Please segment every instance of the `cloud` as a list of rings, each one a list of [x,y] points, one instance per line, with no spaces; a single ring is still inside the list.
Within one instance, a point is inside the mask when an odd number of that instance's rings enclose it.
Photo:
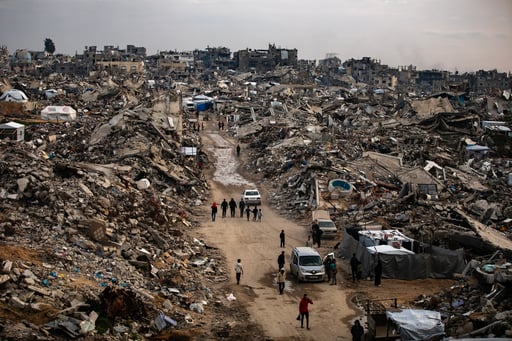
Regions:
[[[480,39],[485,37],[485,34],[481,32],[473,31],[475,32],[459,32],[451,31],[453,32],[441,31],[424,31],[423,33],[428,36],[444,38],[451,39],[463,40],[470,39]]]

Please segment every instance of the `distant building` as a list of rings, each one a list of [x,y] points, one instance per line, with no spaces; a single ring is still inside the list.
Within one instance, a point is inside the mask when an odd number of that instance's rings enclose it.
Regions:
[[[298,56],[297,49],[290,49],[276,48],[274,44],[269,44],[268,50],[256,50],[248,49],[235,52],[234,55],[235,64],[238,69],[242,71],[248,71],[253,70],[259,72],[274,70],[277,65],[297,67]]]
[[[231,57],[231,52],[229,48],[223,47],[208,47],[204,50],[194,50],[194,58],[197,68],[200,64],[202,68],[215,68],[224,70],[236,67],[234,61]]]
[[[145,69],[143,61],[96,61],[96,69],[99,71],[107,71],[112,74],[113,73],[122,74],[143,73]]]
[[[496,70],[486,71],[480,70],[476,72],[472,89],[475,93],[479,94],[483,94],[488,93],[496,89],[501,90],[508,89],[512,89],[512,79],[506,72],[500,73]]]
[[[418,72],[416,81],[417,85],[418,85],[424,89],[424,91],[431,92],[436,92],[440,91],[445,90],[449,80],[449,71],[431,70],[423,70]]]
[[[352,76],[356,81],[380,87],[383,83],[388,84],[392,83],[391,77],[388,79],[387,73],[390,71],[387,65],[380,64],[380,60],[369,58],[371,57],[364,57],[358,60],[354,59],[350,59],[346,61],[341,65],[346,69],[346,74]],[[380,84],[375,84],[375,79],[378,78],[378,83]]]

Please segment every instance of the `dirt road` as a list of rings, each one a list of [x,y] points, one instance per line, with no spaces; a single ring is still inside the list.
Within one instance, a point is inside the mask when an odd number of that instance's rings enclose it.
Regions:
[[[236,296],[238,303],[246,307],[253,321],[261,326],[266,336],[275,340],[342,340],[351,338],[349,329],[353,319],[362,315],[348,299],[359,292],[372,291],[373,296],[382,297],[397,294],[404,296],[404,291],[413,296],[418,292],[426,294],[433,292],[438,287],[445,287],[452,283],[426,281],[415,286],[408,282],[394,281],[392,288],[384,279],[383,288],[376,288],[368,281],[354,285],[348,278],[348,273],[338,273],[338,285],[334,286],[327,283],[296,283],[295,278],[289,274],[289,260],[291,247],[304,245],[309,227],[286,220],[268,206],[266,198],[268,194],[261,188],[241,176],[238,172],[239,161],[234,152],[235,144],[217,131],[206,129],[202,134],[203,142],[211,159],[217,165],[211,175],[211,201],[205,205],[200,234],[205,241],[221,249],[226,259],[232,282],[223,285]],[[222,217],[220,207],[216,221],[212,221],[209,214],[211,202],[216,201],[218,206],[224,198],[228,201],[233,197],[238,204],[243,188],[259,187],[262,191],[262,207],[263,217],[261,222],[247,221],[245,217],[240,219],[238,210],[235,218],[230,218],[229,207],[226,219]],[[298,313],[298,302],[305,292],[315,302],[310,308],[310,330],[300,328],[300,323],[295,319]],[[277,259],[282,250],[285,250],[287,277],[284,295],[279,295],[276,280],[276,274],[278,270]],[[240,285],[236,285],[233,267],[239,257],[242,261],[245,270]],[[324,243],[319,250],[322,256],[332,251],[332,247],[336,241]],[[282,229],[286,234],[286,248],[279,248],[279,234]],[[338,259],[339,265],[343,268],[345,260]]]

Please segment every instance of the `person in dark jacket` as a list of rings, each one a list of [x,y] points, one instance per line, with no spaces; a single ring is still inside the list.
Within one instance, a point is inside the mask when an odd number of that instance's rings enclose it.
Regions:
[[[358,277],[357,271],[358,273],[358,267],[360,263],[358,259],[357,258],[355,253],[354,252],[350,260],[350,264],[352,275],[353,283],[354,281],[355,283],[356,279],[360,279]]]
[[[330,254],[325,259],[323,263],[325,269],[328,279],[329,284],[331,281],[331,263],[333,259]]]
[[[247,206],[245,210],[247,219],[248,222],[250,219],[251,210],[249,206]]]
[[[285,251],[282,251],[280,255],[279,255],[277,259],[278,265],[278,269],[284,268],[285,260]]]
[[[236,211],[237,205],[234,199],[232,197],[229,203],[230,211],[231,218],[233,218],[235,217],[235,213]]]
[[[228,204],[229,203],[225,200],[227,199],[223,199],[222,203],[221,204],[222,214],[222,218],[225,218],[226,216]]]
[[[240,216],[242,219],[245,209],[245,202],[242,197],[238,205],[240,212]]]
[[[361,325],[359,321],[360,320],[356,320],[351,328],[352,340],[355,341],[361,341],[361,339],[364,334],[364,329]]]
[[[285,246],[285,234],[284,230],[281,230],[280,235],[280,247],[284,248]]]
[[[379,286],[381,285],[382,267],[382,263],[380,259],[378,259],[374,271],[374,282],[375,286]]]
[[[256,205],[252,211],[253,215],[253,221],[256,221],[258,213],[258,209]]]

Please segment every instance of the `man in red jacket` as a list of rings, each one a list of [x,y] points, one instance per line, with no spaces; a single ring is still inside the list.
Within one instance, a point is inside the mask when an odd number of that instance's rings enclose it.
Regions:
[[[308,330],[310,329],[309,326],[309,313],[308,306],[309,304],[313,304],[313,301],[308,297],[307,296],[305,293],[299,304],[299,311],[301,324],[301,328],[303,328],[304,316],[306,319],[306,325]]]

